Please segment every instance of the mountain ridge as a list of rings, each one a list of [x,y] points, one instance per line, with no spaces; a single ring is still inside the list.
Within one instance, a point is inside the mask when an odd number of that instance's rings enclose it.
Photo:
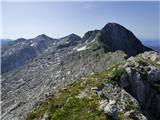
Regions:
[[[4,48],[2,45],[2,69],[1,74],[5,73],[15,68],[23,65],[27,63],[28,61],[33,59],[47,52],[55,51],[57,49],[63,49],[72,46],[76,46],[79,44],[78,48],[79,47],[86,46],[84,45],[91,46],[87,44],[93,44],[92,46],[97,47],[92,49],[97,49],[102,48],[106,50],[107,51],[112,51],[121,50],[125,52],[128,56],[134,56],[145,51],[149,51],[153,50],[149,48],[144,46],[135,36],[135,35],[124,27],[119,24],[115,23],[108,23],[100,30],[95,30],[86,32],[82,38],[79,36],[73,33],[64,37],[57,39],[52,38],[44,34],[39,35],[34,38],[30,39],[28,39],[20,38],[16,40],[11,44],[7,45]],[[15,60],[15,56],[18,56],[19,60]],[[13,65],[12,61],[16,61],[15,65]],[[95,39],[99,39],[98,40],[94,42]],[[27,53],[27,51],[29,52],[31,53]],[[3,66],[7,66],[6,68]]]
[[[87,32],[82,38],[76,35],[72,34],[68,36],[58,39],[38,39],[42,37],[46,38],[46,36],[40,36],[40,37],[27,40],[23,40],[16,43],[8,49],[3,51],[2,57],[3,56],[2,64],[8,61],[12,65],[13,65],[17,62],[18,64],[21,59],[23,63],[18,66],[11,66],[13,69],[6,72],[2,75],[2,120],[9,120],[13,119],[22,120],[26,118],[28,114],[36,108],[38,104],[40,104],[45,100],[46,96],[54,95],[54,93],[61,89],[65,88],[66,85],[71,84],[77,81],[87,75],[92,74],[97,72],[101,72],[112,65],[123,62],[126,62],[126,58],[132,54],[133,55],[140,53],[144,51],[136,51],[132,46],[132,52],[127,55],[125,50],[117,48],[117,50],[113,50],[107,47],[108,40],[107,36],[111,37],[112,34],[103,35],[105,32],[97,30]],[[28,56],[28,50],[23,50],[27,48],[34,50],[34,56]],[[14,64],[6,58],[12,56],[12,60],[14,57]],[[154,55],[151,58],[156,60],[158,55]],[[22,56],[29,57],[27,59],[23,59],[24,57]],[[16,59],[18,55],[22,58]],[[148,57],[152,56],[151,54],[147,54]],[[145,63],[141,61],[140,63],[145,65]],[[2,69],[2,71],[5,67],[5,63]],[[11,51],[11,55],[8,55]],[[114,38],[112,42],[116,39]]]

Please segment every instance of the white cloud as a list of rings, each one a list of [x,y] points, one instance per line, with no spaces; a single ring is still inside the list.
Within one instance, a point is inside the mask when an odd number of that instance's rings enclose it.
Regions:
[[[85,9],[91,9],[96,8],[96,5],[92,3],[85,3],[84,6]]]

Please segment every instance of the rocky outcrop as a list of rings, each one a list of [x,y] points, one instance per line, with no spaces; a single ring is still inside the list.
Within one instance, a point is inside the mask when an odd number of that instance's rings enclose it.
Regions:
[[[160,68],[158,63],[159,61],[160,54],[155,52],[146,52],[142,54],[141,54],[134,58],[129,58],[127,62],[124,67],[126,72],[121,78],[120,82],[122,86],[128,92],[137,99],[143,111],[148,117],[148,119],[158,120],[160,117],[160,102],[159,104],[160,98]]]
[[[116,120],[127,119],[135,117],[134,118],[134,119],[143,120],[142,118],[143,114],[140,110],[139,112],[139,104],[136,99],[129,94],[123,89],[116,85],[109,83],[110,84],[106,84],[104,88],[101,91],[101,95],[100,95],[103,99],[99,102],[100,104],[99,109],[102,110],[112,118],[110,119]],[[128,114],[132,111],[134,115],[135,116],[130,116],[130,114]],[[127,116],[126,118],[124,117],[124,118],[121,116]]]

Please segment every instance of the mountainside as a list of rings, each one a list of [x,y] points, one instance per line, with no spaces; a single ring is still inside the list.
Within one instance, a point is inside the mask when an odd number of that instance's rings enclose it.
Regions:
[[[160,54],[153,52],[146,52],[135,57],[130,57],[127,61],[117,63],[101,72],[92,73],[84,77],[79,80],[64,87],[58,91],[53,95],[46,96],[46,100],[40,104],[38,106],[34,111],[29,114],[26,120],[32,120],[36,118],[56,120],[62,119],[73,120],[81,119],[86,120],[86,119],[93,120],[148,120],[158,120],[160,117],[160,102],[159,104],[160,96],[160,84],[159,86],[160,80]],[[150,56],[150,58],[147,57]]]
[[[88,31],[82,38],[74,34],[69,35],[59,39],[53,39],[43,34],[28,40],[22,38],[15,41],[10,45],[3,47],[2,45],[2,54],[1,58],[2,62],[2,99],[2,120],[22,120],[26,119],[31,120],[40,120],[44,117],[47,116],[49,120],[51,119],[55,120],[60,119],[74,120],[81,119],[83,120],[88,119],[97,119],[102,120],[107,118],[112,119],[125,118],[124,114],[136,114],[136,118],[141,120],[146,117],[155,120],[159,117],[159,107],[153,104],[159,105],[157,101],[159,100],[159,61],[159,54],[155,52],[147,52],[134,58],[136,61],[133,67],[137,71],[135,74],[140,74],[144,72],[138,69],[151,69],[150,71],[157,76],[157,78],[144,78],[143,75],[141,80],[138,76],[131,75],[135,72],[128,73],[126,64],[129,63],[128,67],[133,66],[126,58],[137,55],[146,51],[150,51],[151,49],[144,46],[130,31],[118,24],[114,23],[109,23],[101,30]],[[104,112],[107,108],[102,104],[113,106],[118,106],[115,112],[113,109],[113,114],[109,112]],[[138,97],[145,93],[150,94],[149,101],[146,100],[146,96],[142,97]],[[141,84],[139,85],[129,80],[133,80],[136,79],[139,84],[143,80],[145,85]],[[149,71],[145,71],[144,75],[150,75]],[[153,80],[153,83],[144,81],[147,80]],[[143,93],[136,92],[140,89]],[[137,58],[143,59],[137,62]],[[111,65],[115,66],[110,69]],[[137,68],[137,64],[141,66]],[[147,65],[150,68],[146,68]],[[136,110],[133,112],[130,110]],[[151,98],[157,96],[153,99]],[[71,96],[71,101],[69,100]],[[71,110],[68,114],[67,112]]]
[[[2,47],[1,62],[2,62],[1,64],[2,68],[1,72],[2,74],[20,66],[24,65],[27,61],[35,58],[44,53],[47,48],[49,48],[49,46],[54,46],[56,40],[55,40],[44,35],[40,35],[40,36],[35,37],[37,38],[27,40],[22,38],[16,40],[10,45]]]
[[[126,53],[128,57],[130,56],[134,56],[145,51],[152,51],[152,49],[145,46],[137,39],[133,33],[122,26],[116,23],[108,23],[100,30],[88,31],[84,36],[82,39],[82,41],[85,41],[81,46],[80,48],[91,49],[93,50],[104,49],[104,51],[109,52],[107,51],[112,51],[121,50]]]
[[[1,58],[2,62],[2,70],[1,72],[2,74],[7,72],[15,68],[22,66],[30,60],[31,60],[42,55],[43,54],[47,54],[58,49],[62,47],[66,47],[71,45],[72,44],[76,44],[79,42],[77,41],[72,42],[74,41],[73,40],[78,40],[82,39],[78,36],[74,34],[67,36],[58,40],[59,39],[53,39],[43,34],[31,39],[27,40],[22,38],[18,39],[11,44],[13,45],[3,46],[2,47],[2,54]]]
[[[144,46],[142,44],[134,35],[134,34],[122,26],[118,24],[114,23],[109,23],[105,25],[105,27],[100,30],[88,31],[82,38],[82,40],[78,35],[72,34],[67,36],[59,39],[54,39],[49,37],[44,34],[38,36],[32,39],[27,40],[23,38],[18,39],[13,42],[11,44],[4,46],[2,46],[2,52],[1,50],[2,56],[1,55],[2,64],[2,68],[1,72],[2,74],[10,71],[15,68],[22,66],[28,62],[28,61],[33,59],[43,54],[49,54],[50,52],[54,52],[58,49],[64,49],[64,48],[76,46],[81,47],[88,49],[90,49],[89,47],[94,50],[95,49],[100,49],[102,48],[106,50],[104,51],[112,51],[121,50],[125,52],[128,56],[134,56],[145,51],[148,51],[153,50]]]

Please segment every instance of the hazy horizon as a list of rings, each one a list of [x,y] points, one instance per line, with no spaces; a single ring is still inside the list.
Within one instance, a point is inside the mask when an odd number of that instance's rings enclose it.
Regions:
[[[160,40],[159,30],[160,26],[159,21],[159,2],[135,2],[137,1],[130,2],[124,1],[126,2],[113,2],[108,2],[2,2],[2,38],[15,39],[23,37],[27,39],[36,37],[36,36],[41,34],[45,34],[53,38],[58,38],[63,37],[72,33],[74,33],[82,37],[87,31],[96,29],[100,29],[105,26],[108,22],[115,22],[125,27],[130,30],[141,40]]]

